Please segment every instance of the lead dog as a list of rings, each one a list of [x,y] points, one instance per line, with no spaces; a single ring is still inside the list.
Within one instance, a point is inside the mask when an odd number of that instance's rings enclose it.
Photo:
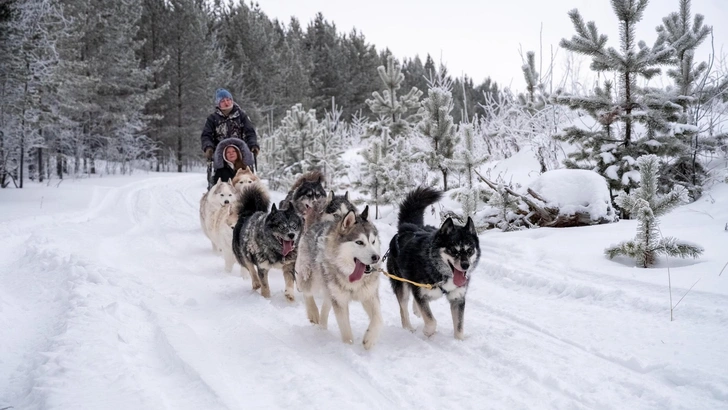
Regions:
[[[414,298],[413,306],[416,314],[420,313],[425,323],[423,331],[427,337],[435,333],[437,323],[430,309],[429,302],[445,295],[450,304],[455,338],[463,339],[463,328],[465,299],[471,275],[477,264],[481,254],[479,242],[473,221],[469,217],[464,227],[456,226],[450,217],[438,228],[424,225],[424,210],[441,198],[442,192],[429,188],[417,188],[409,193],[400,206],[398,218],[398,232],[391,240],[387,268],[390,273],[413,282],[435,285],[432,289],[416,287],[401,281],[390,279],[392,288],[399,302],[402,327],[413,331],[407,307],[410,292]]]

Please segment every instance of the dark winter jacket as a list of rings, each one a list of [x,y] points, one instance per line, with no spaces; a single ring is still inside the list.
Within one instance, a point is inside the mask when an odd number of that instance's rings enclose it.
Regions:
[[[201,135],[201,145],[203,153],[208,148],[216,148],[220,141],[229,138],[238,138],[245,142],[249,149],[258,147],[256,131],[248,117],[242,109],[235,103],[232,109],[227,117],[219,108],[216,108],[214,113],[208,116]]]
[[[220,179],[224,182],[226,182],[234,177],[238,169],[241,169],[247,166],[252,169],[254,162],[253,156],[247,145],[241,139],[235,138],[228,138],[219,142],[215,151],[213,159],[213,166],[215,170],[213,177],[213,185]],[[234,163],[227,161],[224,156],[224,151],[229,146],[233,146],[238,152],[238,156],[239,160]]]

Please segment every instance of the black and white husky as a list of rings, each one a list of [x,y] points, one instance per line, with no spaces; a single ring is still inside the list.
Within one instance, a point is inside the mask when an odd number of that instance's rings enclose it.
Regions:
[[[421,187],[410,192],[400,206],[398,218],[398,233],[391,239],[386,269],[392,274],[417,283],[433,285],[432,289],[414,286],[402,281],[390,279],[392,288],[399,302],[402,326],[406,329],[413,331],[407,306],[410,293],[414,296],[413,307],[415,314],[422,317],[425,323],[423,331],[427,337],[435,333],[437,323],[430,309],[429,301],[445,296],[450,302],[455,338],[463,340],[463,327],[465,300],[471,272],[476,267],[481,254],[479,242],[473,221],[469,217],[464,227],[456,226],[450,217],[438,228],[424,225],[424,210],[439,200],[443,193],[434,189]]]
[[[273,204],[269,212],[270,200],[265,189],[257,184],[252,184],[243,188],[239,198],[238,219],[233,232],[232,247],[237,261],[249,271],[251,275],[253,289],[261,289],[261,295],[269,299],[270,293],[268,278],[269,269],[282,269],[285,282],[285,297],[291,301],[295,300],[294,291],[294,269],[297,253],[297,246],[303,227],[303,220],[291,204],[285,209],[279,209]]]

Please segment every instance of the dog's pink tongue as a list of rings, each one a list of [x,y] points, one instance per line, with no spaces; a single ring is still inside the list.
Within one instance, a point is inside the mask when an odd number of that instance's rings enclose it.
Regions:
[[[361,279],[365,271],[366,267],[367,266],[357,259],[355,259],[355,263],[356,263],[353,273],[349,276],[349,280],[350,282],[354,282]]]
[[[283,251],[282,249],[283,256],[287,256],[292,250],[295,242],[291,241],[284,240],[283,242],[282,240],[283,246]]]
[[[453,269],[453,282],[455,285],[459,287],[464,285],[467,281],[467,279],[464,271],[456,270],[458,269]]]

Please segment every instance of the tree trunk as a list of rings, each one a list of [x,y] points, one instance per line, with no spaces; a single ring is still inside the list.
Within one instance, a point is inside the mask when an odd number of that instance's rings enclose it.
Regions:
[[[61,154],[56,154],[56,173],[59,179],[63,179],[64,162],[65,160],[64,156]]]
[[[39,182],[43,182],[44,181],[44,177],[43,156],[43,150],[40,146],[37,149],[37,158],[38,178]]]

